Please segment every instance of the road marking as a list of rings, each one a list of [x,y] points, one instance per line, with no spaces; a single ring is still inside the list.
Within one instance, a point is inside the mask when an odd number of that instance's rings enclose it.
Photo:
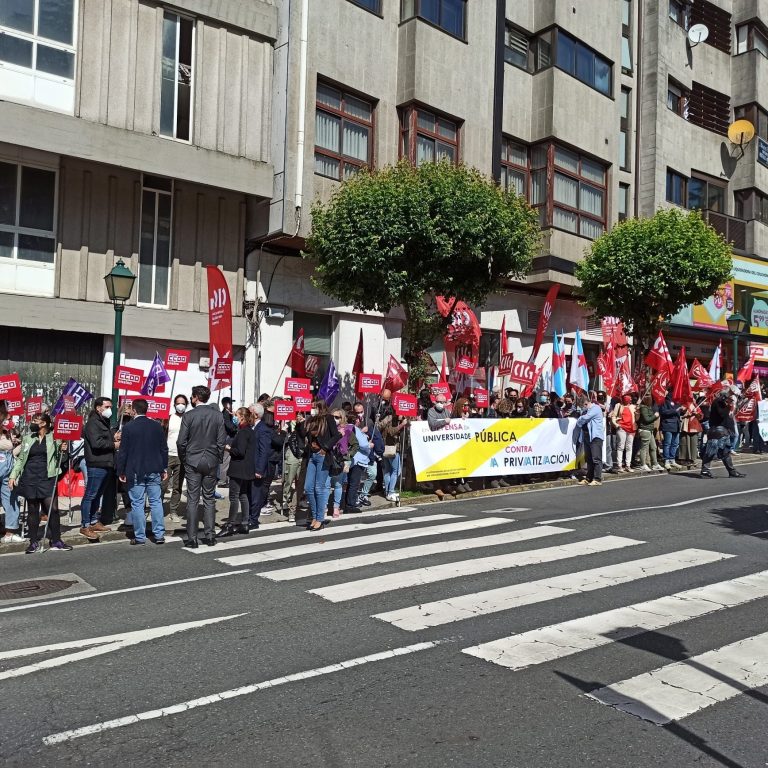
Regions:
[[[537,522],[536,525],[543,525],[563,523],[603,516],[611,515],[630,512],[647,511],[676,508],[711,500],[717,500],[723,498],[735,496],[767,492],[768,488],[759,488],[704,497],[682,501],[665,505],[659,505],[615,510],[561,518]]]
[[[572,529],[549,526],[543,526],[504,532],[500,534],[464,539],[437,542],[391,550],[341,558],[337,560],[314,563],[258,573],[259,576],[276,581],[285,581],[339,572],[371,565],[413,558],[459,551],[473,548],[516,543],[563,533],[571,533]]]
[[[313,555],[339,549],[353,548],[414,538],[419,538],[460,532],[499,525],[505,525],[515,522],[509,518],[485,518],[401,531],[396,531],[327,542],[320,533],[305,534],[306,544],[221,558],[217,558],[218,562],[234,566],[263,562],[281,561],[288,558],[306,555]]]
[[[0,613],[31,609],[82,600],[99,598],[114,595],[190,583],[205,580],[232,576],[250,572],[249,568],[222,573],[207,575],[152,584],[86,594],[35,603],[23,604],[4,608],[0,608]]]
[[[685,660],[669,664],[652,671],[592,692],[586,697],[658,725],[663,725],[683,718],[752,689],[768,684],[768,633],[764,633]]]
[[[305,541],[313,535],[305,529],[280,534],[254,535],[246,539],[218,543],[216,547],[201,547],[197,549],[184,548],[186,552],[193,554],[219,554],[223,551],[227,551],[258,546],[265,544],[277,544],[288,541],[301,540]],[[377,522],[334,525],[324,530],[322,534],[323,538],[347,533],[397,527],[422,522],[435,522],[439,521],[463,519],[464,515],[443,513],[438,514],[394,520],[384,520]]]
[[[361,666],[366,664],[408,655],[433,648],[449,641],[445,640],[436,640],[411,645],[351,659],[327,666],[287,675],[194,699],[158,709],[146,711],[50,735],[43,738],[43,743],[49,746],[125,726],[186,712],[197,708],[219,703],[234,698],[254,693],[290,683],[302,681]]]
[[[646,542],[615,536],[606,536],[600,538],[563,545],[429,566],[390,574],[383,578],[378,576],[326,587],[307,590],[332,602],[338,602],[431,583],[472,575],[536,564],[547,563],[569,558],[588,555],[642,544]]]
[[[89,647],[77,652],[47,659],[37,663],[0,672],[0,680],[24,676],[36,672],[61,666],[66,664],[99,656],[160,637],[164,637],[187,630],[239,618],[247,613],[236,614],[191,622],[182,623],[130,632],[47,645],[38,645],[33,647],[0,652],[0,661],[73,648]]]
[[[688,549],[679,551],[558,576],[450,598],[379,614],[373,617],[390,623],[407,631],[414,631],[488,614],[626,583],[644,578],[711,563],[730,558],[734,555],[695,549]]]
[[[654,631],[730,608],[768,597],[768,570],[692,589],[655,599],[544,627],[464,649],[462,652],[514,670],[518,670],[605,645],[649,631]]]

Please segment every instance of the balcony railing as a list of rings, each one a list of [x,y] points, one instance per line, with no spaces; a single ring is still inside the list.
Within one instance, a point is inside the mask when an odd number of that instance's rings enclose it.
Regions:
[[[724,237],[727,242],[732,243],[734,250],[744,252],[747,250],[747,222],[741,219],[717,212],[709,210],[703,210],[702,215],[707,222],[720,234]]]

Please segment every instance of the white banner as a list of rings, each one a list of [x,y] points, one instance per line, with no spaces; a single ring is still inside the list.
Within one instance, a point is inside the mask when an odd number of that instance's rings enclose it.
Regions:
[[[760,437],[765,441],[768,441],[768,401],[762,400],[757,403],[758,409],[758,425]]]
[[[432,433],[426,421],[412,422],[410,428],[411,445],[417,480],[421,482],[461,477],[502,476],[520,474],[537,474],[570,470],[576,467],[575,419],[527,419],[453,419],[449,425]]]

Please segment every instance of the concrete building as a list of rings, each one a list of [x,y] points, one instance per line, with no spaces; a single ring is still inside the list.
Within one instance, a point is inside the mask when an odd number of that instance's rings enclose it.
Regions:
[[[96,394],[111,391],[113,311],[102,279],[120,256],[139,278],[124,318],[123,363],[147,368],[155,352],[178,346],[194,350],[189,373],[179,375],[177,390],[204,381],[208,344],[208,312],[204,266],[214,263],[224,270],[234,304],[235,400],[243,393],[242,356],[248,331],[243,315],[245,234],[248,205],[271,198],[274,175],[270,155],[274,45],[277,35],[277,9],[268,1],[222,2],[215,0],[65,0],[54,2],[0,2],[0,367],[3,373],[18,370],[29,393],[55,398],[69,375],[77,376]]]

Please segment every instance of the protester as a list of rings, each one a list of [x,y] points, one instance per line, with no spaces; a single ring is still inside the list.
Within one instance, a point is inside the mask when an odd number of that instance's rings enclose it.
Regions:
[[[444,394],[438,394],[435,398],[433,405],[429,410],[427,416],[428,427],[432,432],[442,429],[451,423],[451,418],[446,411],[446,398]],[[444,497],[445,493],[439,486],[435,490],[435,495],[441,499]]]
[[[616,406],[611,415],[611,422],[615,428],[618,440],[617,457],[617,470],[630,473],[634,471],[631,467],[632,450],[636,428],[636,409],[630,394],[624,394],[620,402]]]
[[[681,416],[683,409],[673,401],[672,392],[667,392],[664,402],[659,408],[660,426],[663,436],[663,448],[664,468],[668,470],[672,468],[682,468],[676,461],[680,437]]]
[[[335,464],[339,471],[330,476],[333,508],[332,516],[335,520],[341,516],[342,499],[344,486],[347,481],[350,466],[349,447],[349,439],[354,430],[354,425],[347,423],[347,413],[342,409],[335,409],[332,414],[337,428],[342,435],[341,439],[333,448],[336,460]]]
[[[728,471],[729,477],[736,478],[746,477],[735,469],[731,455],[732,438],[736,431],[735,422],[732,415],[727,391],[718,394],[711,406],[709,421],[709,430],[707,434],[707,441],[704,447],[700,477],[709,479],[713,478],[710,467],[712,461],[716,458],[720,459]]]
[[[369,493],[377,476],[377,467],[375,443],[380,441],[379,454],[383,453],[384,448],[380,433],[378,441],[376,437],[377,425],[373,418],[366,418],[364,404],[357,400],[354,405],[350,423],[359,428],[363,433],[371,446],[369,461],[359,479],[357,497],[351,507],[356,508],[364,506],[370,506]],[[381,423],[388,424],[391,420],[391,414],[385,407]],[[347,479],[349,488],[349,476]]]
[[[250,530],[258,529],[263,508],[266,504],[271,486],[271,479],[269,475],[269,463],[272,452],[272,437],[273,429],[265,421],[265,407],[263,403],[258,403],[251,409],[252,419],[252,435],[246,460],[249,464],[248,468],[251,473],[250,499],[248,525]]]
[[[409,419],[393,416],[392,421],[386,426],[384,436],[385,447],[383,454],[383,473],[385,498],[391,502],[398,502],[400,497],[397,491],[397,484],[400,476],[402,463],[401,450],[403,442],[402,438],[404,430],[408,429],[410,423]]]
[[[253,420],[250,410],[244,407],[238,409],[234,415],[238,421],[238,431],[228,450],[230,456],[228,478],[229,476],[229,500],[230,504],[228,518],[223,522],[220,530],[217,534],[217,538],[223,538],[238,534],[247,534],[249,529],[247,523],[249,516],[251,492],[251,485],[254,473],[249,461],[250,453],[250,444],[253,437]]]
[[[234,439],[238,432],[238,419],[233,413],[231,397],[224,397],[221,401],[221,409],[225,432],[226,434],[225,445],[230,445]],[[219,489],[228,487],[228,470],[230,459],[230,454],[225,450],[224,457],[219,469],[218,484]]]
[[[167,478],[168,450],[166,438],[159,423],[147,418],[148,402],[143,398],[137,398],[131,403],[135,418],[123,428],[117,459],[117,473],[120,480],[126,485],[131,502],[130,518],[133,528],[132,546],[146,544],[146,522],[144,510],[145,496],[149,503],[154,544],[165,544],[165,534],[161,482]]]
[[[171,491],[169,506],[169,518],[171,522],[178,523],[183,520],[178,513],[181,497],[181,493],[184,480],[184,467],[179,458],[177,444],[182,418],[188,407],[188,399],[183,393],[175,396],[173,410],[169,417],[167,427],[168,469],[168,474],[165,485],[170,487]]]
[[[14,450],[19,443],[14,430],[0,414],[0,504],[5,516],[5,533],[0,542],[1,544],[20,543],[24,541],[19,532],[19,508],[17,491],[10,486],[9,482],[14,463]]]
[[[92,541],[99,539],[99,533],[111,530],[99,520],[102,496],[109,484],[110,476],[114,473],[115,463],[115,453],[120,443],[120,432],[113,433],[110,421],[112,414],[112,400],[107,397],[97,397],[94,402],[94,408],[87,420],[83,434],[85,446],[85,458],[88,469],[88,479],[81,505],[81,523],[80,534]]]
[[[297,509],[300,500],[303,493],[303,487],[299,482],[299,478],[306,446],[306,439],[304,427],[305,421],[303,413],[298,413],[287,438],[284,452],[282,510],[283,514],[287,514],[288,522],[295,522]]]
[[[349,437],[349,454],[350,466],[348,474],[344,513],[353,514],[362,512],[360,505],[360,485],[363,478],[368,472],[370,465],[374,463],[372,434],[374,429],[369,420],[365,419],[364,414],[356,410],[356,419]]]
[[[308,528],[313,531],[321,530],[326,523],[325,517],[330,487],[330,474],[332,467],[332,449],[341,438],[341,434],[336,427],[335,420],[328,414],[326,402],[319,399],[314,402],[306,427],[308,464],[305,483],[305,490],[309,502],[312,518]]]
[[[636,409],[637,437],[639,441],[639,449],[638,454],[642,471],[662,471],[663,467],[658,462],[658,455],[655,434],[658,422],[658,415],[653,407],[653,400],[651,394],[646,394]]]
[[[198,535],[199,503],[202,490],[203,508],[204,543],[209,546],[215,545],[215,502],[216,474],[223,457],[226,435],[221,414],[215,404],[208,404],[211,392],[207,386],[198,385],[192,388],[192,408],[183,415],[177,443],[179,460],[183,463],[187,486],[187,538],[184,547],[198,548]]]
[[[576,420],[576,431],[580,430],[585,449],[585,456],[587,464],[587,477],[578,482],[583,485],[598,486],[602,485],[602,458],[603,444],[605,437],[605,426],[603,412],[597,403],[592,403],[586,395],[581,395],[578,402],[583,414]]]
[[[685,467],[690,468],[696,465],[699,453],[698,449],[699,439],[702,429],[700,419],[702,415],[698,406],[694,401],[684,408],[681,421],[681,428],[679,448],[678,454],[679,464]]]
[[[16,489],[17,493],[27,501],[27,523],[30,541],[25,554],[31,554],[39,550],[41,511],[47,516],[47,535],[50,540],[50,551],[67,551],[73,548],[62,541],[61,536],[59,509],[54,500],[55,486],[59,472],[62,443],[53,439],[51,420],[49,414],[39,414],[32,418],[29,428],[29,434],[23,438],[19,455],[15,460],[8,483],[11,490]]]

